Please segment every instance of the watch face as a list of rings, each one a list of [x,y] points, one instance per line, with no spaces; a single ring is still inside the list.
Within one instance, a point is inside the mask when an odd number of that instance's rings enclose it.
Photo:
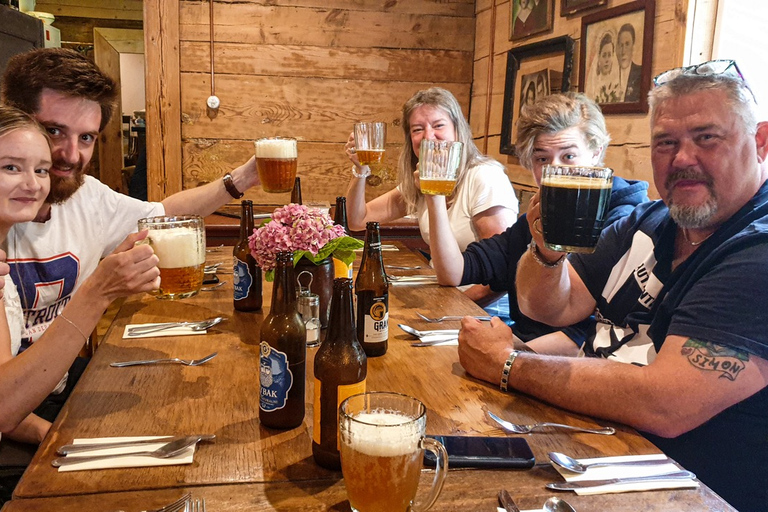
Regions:
[[[220,105],[220,101],[218,97],[214,95],[213,95],[208,98],[206,103],[209,108],[214,109],[218,108]]]

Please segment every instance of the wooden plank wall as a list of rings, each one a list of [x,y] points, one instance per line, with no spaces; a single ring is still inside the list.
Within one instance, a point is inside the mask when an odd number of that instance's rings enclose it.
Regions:
[[[569,17],[560,17],[560,0],[555,0],[554,31],[519,41],[509,41],[510,1],[495,0],[495,27],[491,25],[493,0],[477,0],[476,37],[470,122],[475,136],[488,136],[488,153],[505,164],[512,183],[519,189],[531,189],[535,184],[529,172],[517,164],[517,159],[499,153],[499,149],[507,51],[517,46],[548,39],[562,35],[568,35],[576,41],[574,72],[571,80],[572,88],[576,91],[578,83],[578,62],[581,31],[581,16],[595,12],[594,10],[583,11]],[[612,140],[606,156],[606,164],[614,169],[622,177],[647,180],[651,185],[650,196],[659,197],[652,183],[652,171],[650,161],[649,117],[645,114],[606,115],[607,124]],[[688,0],[656,0],[653,52],[652,76],[683,64]],[[493,76],[490,88],[488,82],[489,49],[493,43]],[[491,104],[487,134],[485,102],[489,95]],[[630,0],[609,0],[606,9],[627,3]]]
[[[218,115],[213,121],[206,116],[205,100],[210,94],[209,2],[182,0],[179,9],[182,148],[184,189],[213,180],[251,156],[254,139],[266,136],[289,136],[299,138],[299,167],[304,201],[333,201],[347,189],[351,167],[342,149],[356,120],[376,120],[388,122],[388,165],[395,167],[403,137],[400,121],[401,105],[417,90],[437,84],[453,92],[469,114],[475,42],[475,0],[214,0],[216,95],[222,100]],[[250,190],[245,197],[260,203],[283,204],[289,196]],[[369,197],[380,195],[394,184],[369,189]]]

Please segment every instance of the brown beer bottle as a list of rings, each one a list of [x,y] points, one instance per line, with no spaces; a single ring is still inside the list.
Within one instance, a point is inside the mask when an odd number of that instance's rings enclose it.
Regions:
[[[260,402],[259,419],[264,426],[282,429],[294,428],[302,424],[305,412],[305,389],[306,335],[305,326],[296,309],[296,300],[295,277],[292,262],[292,254],[288,252],[278,252],[270,314],[264,319],[260,333]]]
[[[234,309],[238,311],[253,311],[260,310],[262,306],[262,273],[250,251],[248,243],[248,237],[253,234],[254,229],[253,212],[253,202],[245,199],[241,204],[240,238],[233,252],[233,273]]]
[[[300,177],[296,177],[294,181],[294,185],[291,193],[291,197],[290,202],[301,205],[302,203],[301,181]]]
[[[328,333],[316,355],[314,362],[314,407],[312,452],[315,460],[319,465],[331,469],[340,469],[340,459],[338,435],[339,407],[341,402],[352,395],[365,392],[367,371],[367,358],[357,339],[353,308],[352,280],[345,278],[335,278]]]
[[[342,196],[339,196],[336,198],[336,202],[334,214],[334,222],[335,224],[343,226],[346,234],[350,236],[350,231],[348,225],[347,213],[346,206],[346,197]]]
[[[368,222],[366,226],[365,245],[355,287],[355,291],[357,298],[357,328],[358,338],[367,356],[371,357],[383,355],[387,352],[388,334],[388,284],[382,259],[379,222]]]

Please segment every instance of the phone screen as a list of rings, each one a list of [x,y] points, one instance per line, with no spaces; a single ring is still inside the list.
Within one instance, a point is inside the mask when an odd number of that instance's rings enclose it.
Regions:
[[[519,437],[479,437],[457,436],[429,436],[441,442],[445,447],[448,454],[449,467],[485,467],[508,468],[530,468],[534,466],[535,459],[526,440]],[[425,450],[424,464],[428,466],[435,466],[435,456],[430,452]]]

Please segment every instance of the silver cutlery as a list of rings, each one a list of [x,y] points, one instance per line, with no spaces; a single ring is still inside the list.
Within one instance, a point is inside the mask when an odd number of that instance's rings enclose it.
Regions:
[[[387,269],[400,270],[418,270],[423,268],[420,266],[409,266],[389,265],[385,265],[386,270]]]
[[[217,272],[219,266],[221,266],[221,262],[205,266],[204,269],[204,273],[216,273],[216,270]]]
[[[551,497],[545,501],[543,506],[543,510],[547,512],[576,512],[573,506],[572,506],[566,501],[556,497]]]
[[[471,315],[450,315],[438,317],[428,317],[418,312],[417,311],[417,316],[429,323],[439,323],[443,321],[455,321],[463,319],[465,316],[469,316]],[[473,318],[482,321],[490,321],[492,317],[490,316],[471,316]]]
[[[148,360],[143,360],[119,362],[114,362],[109,365],[112,367],[123,367],[154,364],[171,363],[177,363],[188,366],[199,366],[209,361],[217,356],[217,352],[215,352],[199,359],[194,359],[188,360],[176,358],[171,358]]]
[[[196,439],[199,441],[210,441],[215,440],[216,436],[212,434],[206,434],[204,435],[178,436],[170,436],[151,439],[102,443],[87,443],[63,445],[57,451],[58,454],[63,455],[74,453],[104,449],[122,447],[139,446],[145,444],[167,443],[183,439]]]
[[[593,480],[574,482],[558,482],[545,484],[547,488],[555,490],[572,490],[618,484],[636,483],[654,481],[666,481],[687,480],[696,478],[695,474],[689,471],[678,471],[671,473],[633,477],[607,479],[601,480]]]
[[[426,347],[438,345],[449,342],[458,340],[458,337],[445,337],[445,338],[429,340],[430,341],[424,341],[412,343],[409,345],[412,347]]]
[[[86,462],[96,461],[129,456],[148,456],[158,458],[169,458],[174,457],[182,453],[188,448],[196,444],[199,440],[195,437],[193,438],[185,438],[168,443],[153,451],[149,451],[128,453],[107,455],[99,455],[79,457],[63,457],[52,460],[53,467],[59,467]]]
[[[143,512],[186,512],[186,506],[190,501],[191,497],[191,493],[186,493],[181,497],[177,500],[173,502],[158,509],[152,509]]]
[[[588,468],[593,467],[620,466],[641,466],[665,464],[672,462],[669,458],[659,459],[623,461],[582,463],[571,457],[562,453],[556,452],[549,452],[549,457],[552,462],[561,467],[575,473],[582,473],[586,472]]]
[[[412,282],[423,283],[427,282],[430,283],[437,283],[437,276],[428,274],[426,275],[392,275],[388,274],[387,277],[390,281],[397,283],[405,283]]]
[[[190,502],[189,512],[206,512],[206,505],[204,497],[203,499],[195,499]]]
[[[420,338],[425,336],[436,335],[458,335],[459,331],[458,329],[435,330],[427,331],[421,331],[404,324],[397,324],[399,328],[408,334]]]
[[[205,330],[219,323],[225,319],[222,317],[217,317],[200,321],[184,322],[170,322],[150,325],[133,327],[128,329],[128,336],[145,334],[180,327],[188,327],[196,331]]]
[[[504,508],[505,512],[521,512],[509,493],[505,489],[501,489],[498,494],[498,500],[502,507]]]
[[[615,429],[611,427],[605,427],[598,429],[585,428],[562,424],[545,422],[533,424],[518,424],[512,423],[503,419],[491,412],[487,411],[488,416],[502,427],[502,429],[510,433],[519,434],[526,434],[538,429],[547,428],[561,428],[580,432],[607,435],[611,435],[615,433]]]
[[[208,291],[213,291],[218,288],[226,284],[228,282],[226,281],[220,281],[220,282],[214,285],[201,288],[201,291],[210,292]]]

